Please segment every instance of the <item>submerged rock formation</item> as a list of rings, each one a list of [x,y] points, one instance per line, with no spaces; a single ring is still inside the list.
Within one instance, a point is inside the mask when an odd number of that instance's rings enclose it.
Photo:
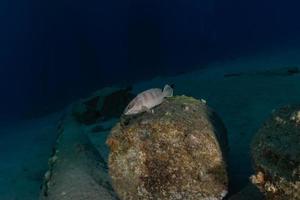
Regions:
[[[253,185],[254,184],[249,183],[240,191],[236,194],[235,194],[228,199],[231,200],[263,200],[265,199],[263,194],[258,190],[258,188]]]
[[[265,193],[267,199],[272,200],[300,200],[300,105],[296,106],[287,106],[280,109],[273,113],[270,119],[267,120],[254,137],[252,145],[252,155],[255,168],[256,174],[251,177],[252,182],[257,185],[260,190]]]
[[[49,170],[45,173],[40,200],[78,200],[82,199],[87,200],[94,200],[98,199],[105,200],[113,200],[117,198],[111,186],[106,163],[99,153],[91,143],[88,137],[77,122],[73,118],[71,115],[67,115],[58,128],[59,136],[51,158],[49,160]]]
[[[166,200],[185,199],[205,200],[212,199],[216,200],[221,199],[226,195],[228,188],[228,179],[226,167],[226,163],[227,139],[226,130],[222,122],[215,112],[210,109],[205,103],[190,97],[179,96],[166,99],[162,104],[153,109],[153,111],[131,116],[122,116],[120,122],[112,130],[107,142],[111,151],[109,158],[109,172],[112,179],[112,184],[120,199],[162,199]]]
[[[96,92],[92,96],[87,98],[80,101],[75,104],[72,111],[73,115],[78,122],[82,123],[87,125],[92,124],[103,118],[119,117],[122,113],[125,107],[134,96],[131,92],[131,87],[123,89],[111,88],[105,88]]]
[[[296,75],[300,73],[300,71],[299,67],[289,67],[290,66],[286,67],[278,68],[266,70],[261,70],[254,72],[238,72],[228,73],[224,74],[224,77],[228,78],[229,77],[250,76],[263,76],[267,77],[278,76],[291,76]]]

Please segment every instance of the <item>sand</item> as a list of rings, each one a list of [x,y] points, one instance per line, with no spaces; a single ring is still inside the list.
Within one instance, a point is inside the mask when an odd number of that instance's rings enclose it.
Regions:
[[[48,166],[47,165],[48,159],[51,154],[52,147],[56,137],[56,131],[55,131],[60,114],[55,114],[44,118],[7,123],[2,123],[0,130],[0,156],[1,160],[0,165],[0,200],[31,200],[38,199],[40,187],[43,175]]]

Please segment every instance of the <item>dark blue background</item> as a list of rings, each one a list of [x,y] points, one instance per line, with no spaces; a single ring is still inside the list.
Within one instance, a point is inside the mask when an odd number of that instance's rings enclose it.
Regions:
[[[205,1],[193,0],[111,0],[107,1],[91,0],[84,1],[72,0],[51,0],[46,1],[34,0],[1,0],[0,5],[0,87],[1,91],[0,110],[0,118],[5,119],[16,117],[30,116],[61,107],[70,101],[108,84],[118,82],[125,84],[157,75],[166,75],[179,73],[190,70],[196,67],[202,67],[214,60],[231,59],[242,54],[247,54],[275,43],[282,43],[289,40],[296,40],[300,32],[299,15],[300,2],[289,0],[284,1],[274,0],[209,0]]]

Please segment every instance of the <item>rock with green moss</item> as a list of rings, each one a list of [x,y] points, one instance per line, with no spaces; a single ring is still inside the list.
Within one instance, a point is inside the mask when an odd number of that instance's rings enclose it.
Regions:
[[[153,109],[152,112],[147,112],[131,116],[122,116],[120,122],[112,130],[107,142],[111,151],[109,157],[109,172],[112,179],[112,184],[120,199],[128,200],[145,199],[160,199],[171,200],[180,199],[189,200],[193,199],[198,200],[216,200],[221,199],[226,195],[228,187],[228,179],[226,167],[226,162],[227,140],[226,130],[222,122],[215,112],[206,105],[204,101],[200,101],[190,97],[182,96],[178,96],[166,99],[163,103]]]
[[[296,105],[294,106],[287,106],[275,111],[259,130],[255,136],[252,143],[252,155],[255,168],[256,174],[250,177],[252,181],[260,190],[265,193],[267,199],[278,200],[300,200],[300,105]]]

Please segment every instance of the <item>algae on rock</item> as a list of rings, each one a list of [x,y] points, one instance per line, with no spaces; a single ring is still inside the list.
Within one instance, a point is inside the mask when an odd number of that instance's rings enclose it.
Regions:
[[[277,110],[264,124],[255,136],[252,143],[252,156],[255,168],[256,174],[251,177],[252,182],[257,185],[260,190],[265,193],[267,199],[278,200],[300,200],[300,105],[296,105],[292,106],[286,106]]]
[[[153,112],[147,112],[132,116],[122,116],[120,122],[112,130],[107,142],[111,151],[109,157],[109,172],[112,179],[113,188],[121,199],[163,199],[167,200],[182,199],[188,200],[221,199],[226,195],[228,188],[228,181],[226,161],[227,143],[226,129],[217,114],[204,103],[193,98],[184,96],[178,96],[165,99],[163,103],[153,109]]]

